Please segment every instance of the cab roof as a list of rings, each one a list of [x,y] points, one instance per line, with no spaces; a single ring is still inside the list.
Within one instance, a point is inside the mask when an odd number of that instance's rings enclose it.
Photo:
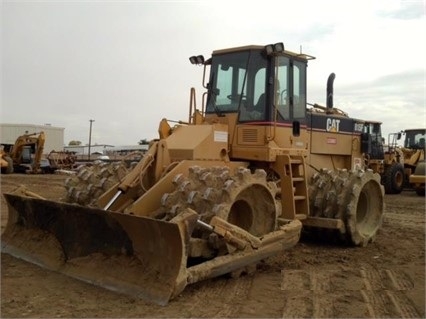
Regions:
[[[228,53],[244,51],[255,50],[261,50],[265,49],[265,46],[259,45],[246,45],[248,46],[243,46],[231,48],[216,50],[213,51],[212,56],[217,55]],[[296,53],[291,51],[285,50],[284,51],[285,54],[296,58],[306,60],[306,61],[315,59],[315,57],[304,53]]]

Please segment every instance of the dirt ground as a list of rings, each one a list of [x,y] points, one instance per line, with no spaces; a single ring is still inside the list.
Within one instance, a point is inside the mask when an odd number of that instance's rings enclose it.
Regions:
[[[122,317],[267,317],[380,318],[384,317],[405,318],[425,318],[425,199],[410,191],[406,191],[399,195],[385,195],[386,207],[384,222],[375,242],[364,248],[351,248],[344,246],[303,240],[293,248],[261,263],[254,274],[235,279],[226,277],[216,278],[189,286],[175,299],[166,306],[157,306],[103,289],[41,268],[2,253],[1,258],[1,317]],[[9,192],[22,183],[31,190],[49,199],[60,199],[64,194],[63,181],[68,177],[61,175],[21,175],[1,175],[1,193]],[[1,231],[7,222],[7,207],[2,196],[1,203]]]

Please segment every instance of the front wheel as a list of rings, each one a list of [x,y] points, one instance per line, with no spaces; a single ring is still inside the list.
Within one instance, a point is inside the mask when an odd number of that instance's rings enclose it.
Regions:
[[[404,179],[404,168],[402,164],[400,163],[394,163],[386,169],[385,174],[384,172],[383,182],[385,189],[385,193],[388,194],[397,194],[401,193],[403,189]]]

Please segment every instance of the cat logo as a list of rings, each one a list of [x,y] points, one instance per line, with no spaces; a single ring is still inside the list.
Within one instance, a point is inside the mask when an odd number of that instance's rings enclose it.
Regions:
[[[339,127],[340,121],[339,119],[335,119],[327,118],[326,125],[326,131],[331,132],[339,132]]]

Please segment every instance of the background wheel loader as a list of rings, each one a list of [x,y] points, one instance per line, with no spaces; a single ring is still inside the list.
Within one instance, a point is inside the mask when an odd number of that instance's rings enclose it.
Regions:
[[[389,134],[387,146],[380,142],[382,138],[381,133],[380,122],[371,122],[369,131],[371,132],[373,144],[369,146],[372,151],[367,153],[368,163],[368,167],[381,174],[382,178],[382,183],[384,186],[386,194],[399,194],[405,188],[414,188],[419,195],[424,194],[424,186],[425,182],[424,171],[425,149],[426,129],[409,129],[396,133]],[[401,139],[404,134],[405,138],[403,146],[399,146],[397,141]]]
[[[385,194],[399,194],[403,189],[405,184],[404,161],[404,157],[403,152],[396,142],[401,138],[401,132],[390,134],[388,136],[388,143],[385,150],[384,155],[384,166],[382,174],[382,182],[385,188]]]
[[[385,192],[387,194],[399,194],[403,190],[405,181],[404,168],[404,159],[403,152],[397,144],[397,140],[401,139],[401,133],[390,134],[388,138],[388,145],[384,144],[384,139],[381,130],[381,122],[370,121],[365,123],[364,127],[363,142],[365,152],[366,164],[369,168],[381,175],[381,182],[384,186]]]
[[[369,168],[381,175],[381,182],[384,186],[386,194],[400,194],[404,188],[414,188],[419,194],[423,193],[425,177],[422,174],[424,162],[426,129],[411,129],[388,135],[388,144],[384,143],[381,130],[381,122],[371,121],[365,121],[364,126],[364,132],[361,138],[363,147],[364,157],[366,161],[365,165]],[[406,136],[403,147],[399,146],[397,142],[401,139],[404,134]],[[417,165],[421,165],[414,177],[410,177],[415,173]]]
[[[146,299],[163,305],[176,296],[189,284],[225,274],[237,275],[254,270],[257,262],[297,244],[303,228],[329,232],[334,229],[336,236],[351,245],[364,246],[373,240],[382,223],[384,194],[379,175],[366,167],[365,148],[362,138],[366,121],[349,118],[333,107],[333,73],[327,82],[327,107],[306,108],[306,72],[309,55],[287,51],[282,43],[264,46],[248,46],[215,51],[207,61],[202,55],[190,57],[191,63],[205,66],[203,85],[207,91],[200,109],[196,107],[195,90],[191,89],[188,121],[171,127],[165,118],[160,123],[158,140],[152,141],[148,151],[136,166],[128,171],[125,167],[98,164],[92,170],[82,169],[67,181],[67,202],[58,202],[41,199],[21,189],[5,195],[9,210],[8,224],[2,236],[2,251],[74,277],[110,289]],[[246,112],[257,112],[252,116],[246,116]]]
[[[402,149],[404,160],[404,169],[407,183],[410,187],[414,189],[419,196],[425,196],[425,188],[426,176],[425,172],[426,168],[425,158],[426,144],[425,145],[426,137],[426,129],[422,129],[407,129],[404,131],[405,135],[404,147]]]

